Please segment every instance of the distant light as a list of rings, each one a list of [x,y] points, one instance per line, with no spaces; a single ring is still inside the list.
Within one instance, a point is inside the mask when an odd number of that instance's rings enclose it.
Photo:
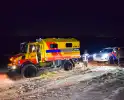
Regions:
[[[39,42],[40,41],[43,39],[39,38]]]
[[[35,42],[39,42],[43,39],[40,38],[35,40],[37,41]]]

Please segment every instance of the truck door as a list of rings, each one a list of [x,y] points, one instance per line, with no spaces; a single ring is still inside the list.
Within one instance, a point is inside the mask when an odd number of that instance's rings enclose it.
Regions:
[[[39,45],[37,45],[37,59],[39,63],[41,60],[41,55],[42,57],[41,52],[41,46]]]
[[[39,63],[37,62],[37,58],[36,45],[32,44],[30,44],[29,47],[28,55],[30,55],[28,57],[31,62],[35,64]]]

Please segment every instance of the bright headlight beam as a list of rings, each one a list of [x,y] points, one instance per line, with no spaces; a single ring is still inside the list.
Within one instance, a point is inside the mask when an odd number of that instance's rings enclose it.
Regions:
[[[16,66],[12,66],[12,69],[16,69]]]
[[[93,54],[93,57],[97,56],[95,55],[97,54]]]
[[[103,57],[107,57],[109,55],[107,54],[103,54]]]

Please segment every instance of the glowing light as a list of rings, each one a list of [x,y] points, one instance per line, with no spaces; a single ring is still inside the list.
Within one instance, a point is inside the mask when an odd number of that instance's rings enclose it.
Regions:
[[[16,69],[16,66],[12,66],[12,69]]]
[[[16,59],[13,61],[16,62]]]
[[[97,56],[95,55],[97,54],[93,54],[93,57]]]
[[[10,58],[10,61],[14,60],[12,59],[14,58]]]
[[[103,57],[108,57],[108,54],[103,54],[102,58]]]

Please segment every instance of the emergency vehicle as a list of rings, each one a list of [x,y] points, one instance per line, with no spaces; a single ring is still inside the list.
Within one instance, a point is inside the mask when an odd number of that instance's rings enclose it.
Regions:
[[[15,55],[10,58],[11,63],[8,64],[9,73],[10,72],[15,71],[21,74],[22,76],[27,77],[32,77],[36,76],[36,75],[40,69],[49,67],[51,68],[60,67],[65,69],[66,70],[71,70],[74,66],[75,68],[75,64],[73,60],[74,59],[80,58],[80,41],[74,38],[47,38],[43,39],[39,38],[41,39],[36,39],[36,41],[34,42],[28,42],[30,43],[25,42],[20,44],[20,50],[21,52],[19,54]]]
[[[112,64],[117,61],[118,57],[117,56],[118,49],[120,52],[120,58],[124,58],[124,47],[107,47],[109,48],[104,48],[98,53],[93,54],[93,60],[99,62],[109,62],[107,63]]]

